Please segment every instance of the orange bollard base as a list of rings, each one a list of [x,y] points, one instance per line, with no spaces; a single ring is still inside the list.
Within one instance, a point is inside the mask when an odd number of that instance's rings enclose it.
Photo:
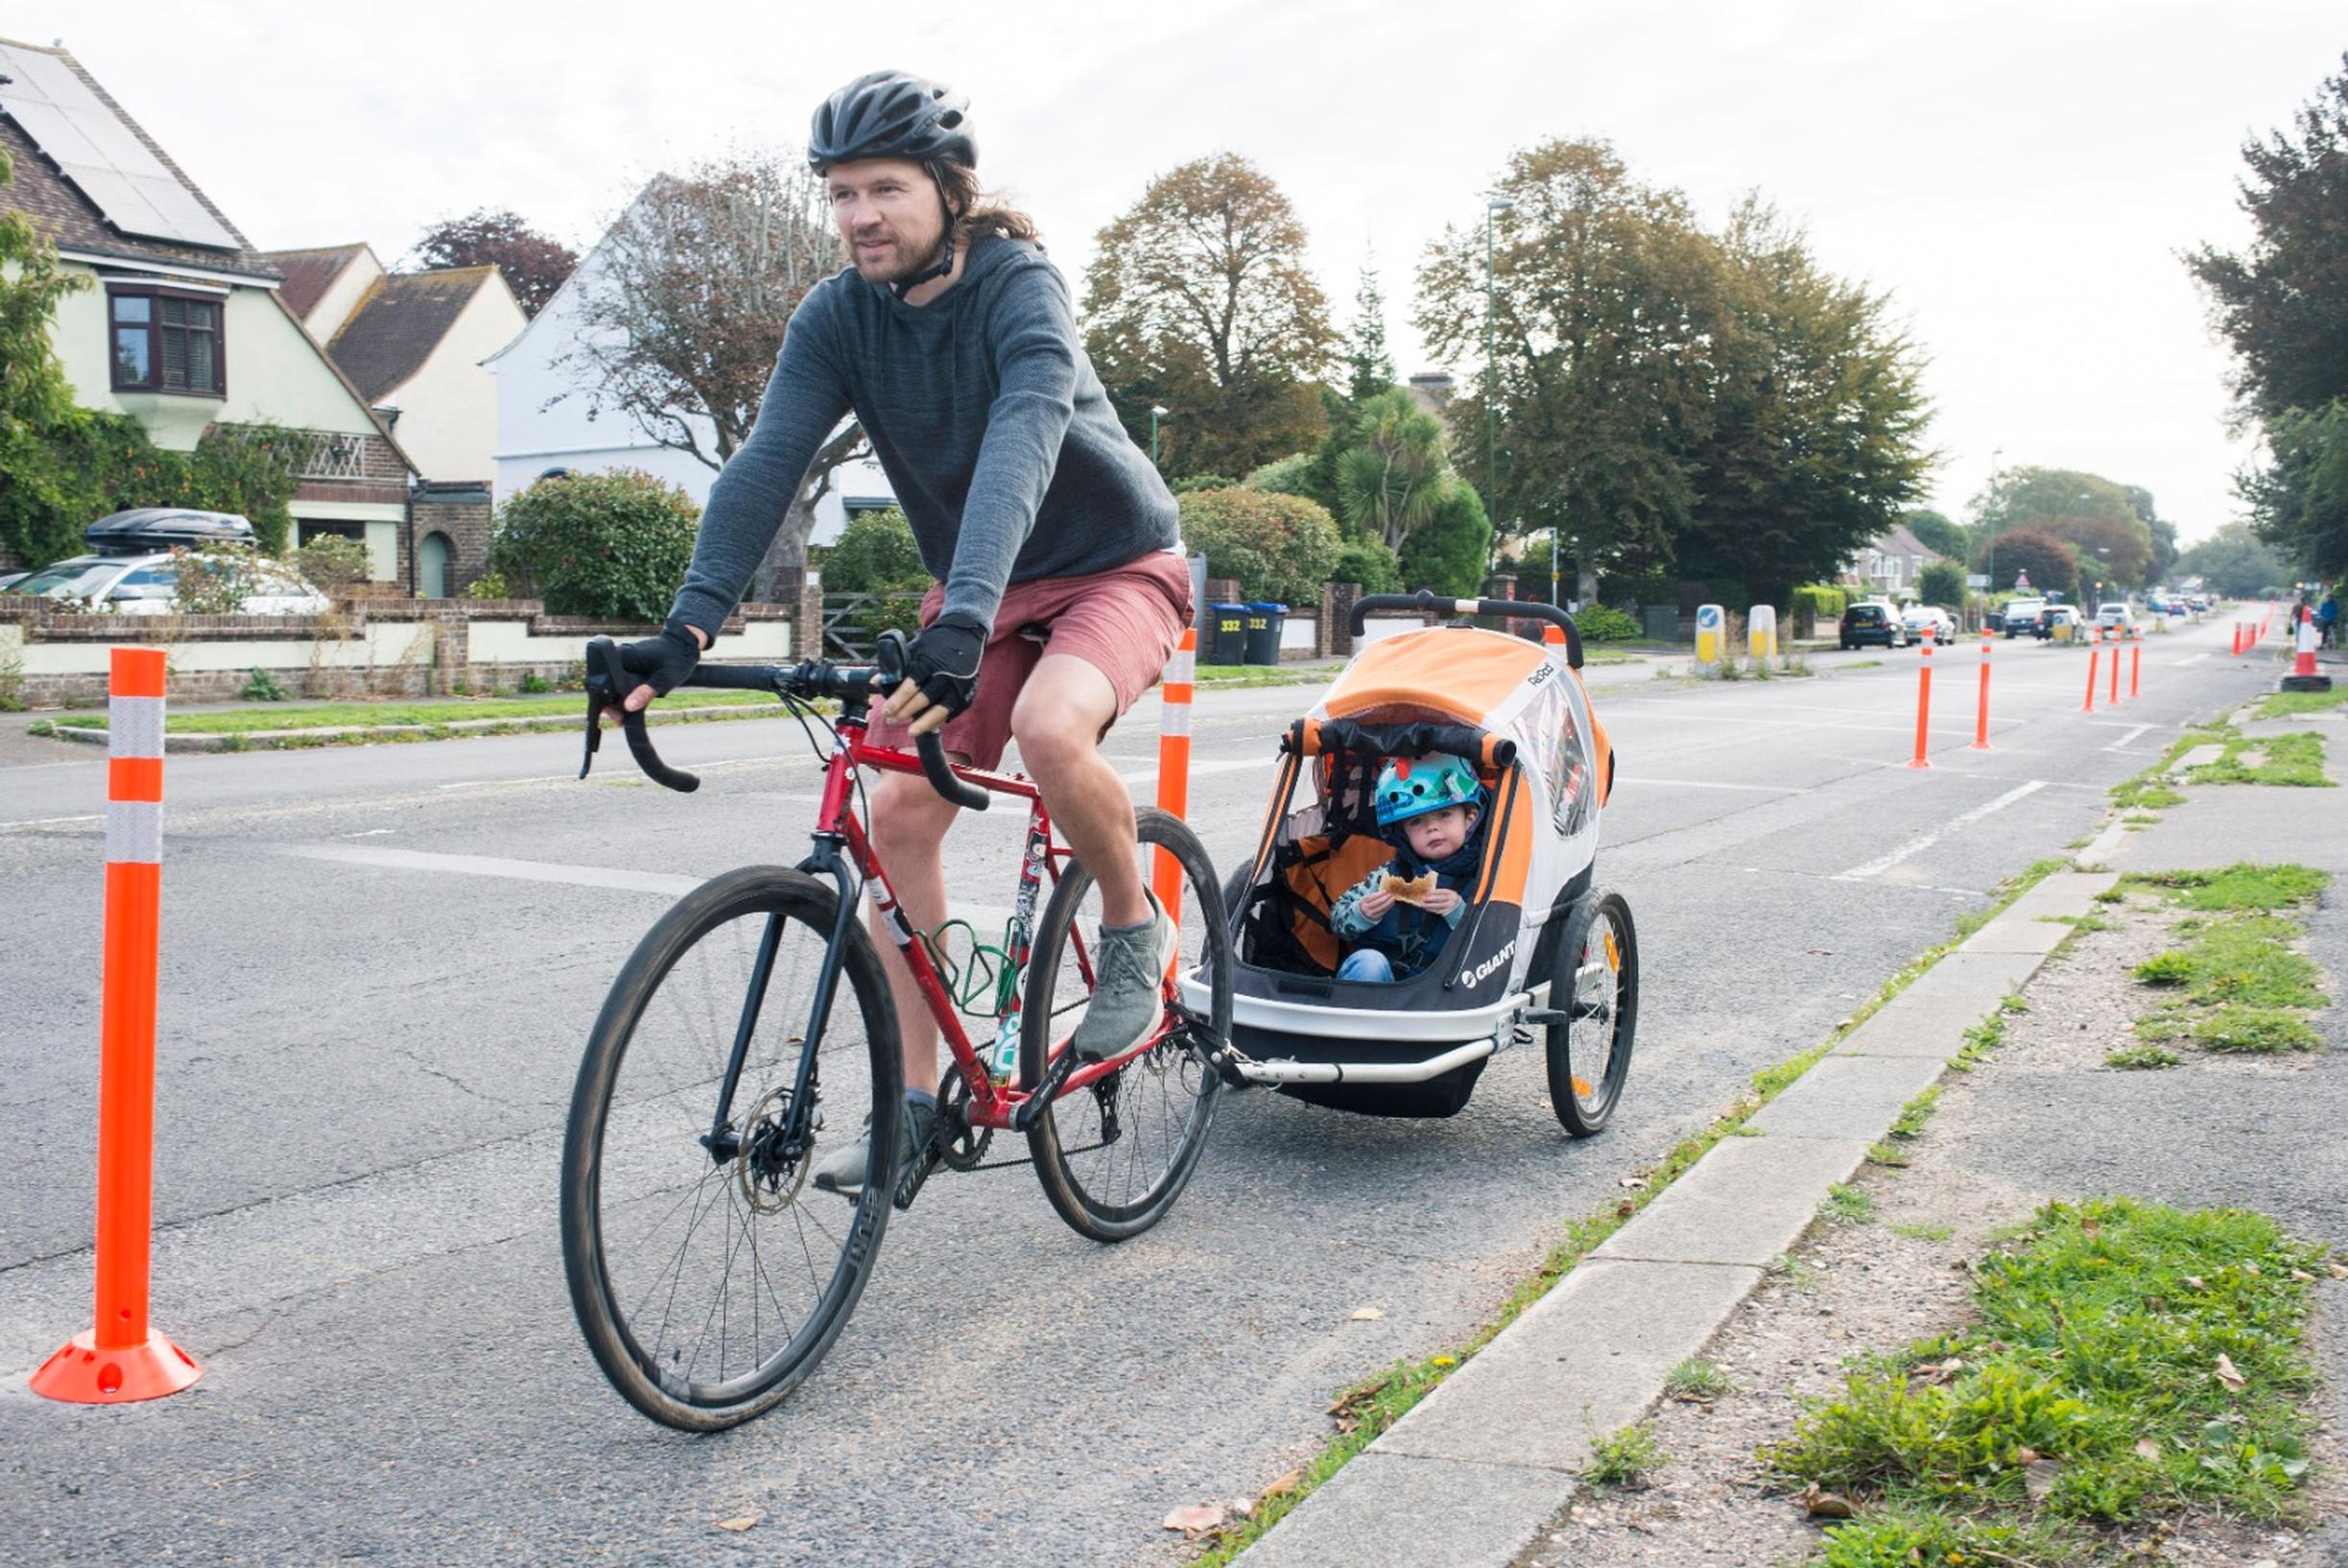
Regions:
[[[125,1348],[99,1350],[94,1329],[83,1331],[48,1359],[29,1379],[32,1391],[53,1400],[83,1404],[120,1404],[160,1398],[187,1389],[202,1376],[202,1369],[187,1353],[162,1334],[151,1332],[145,1343]]]

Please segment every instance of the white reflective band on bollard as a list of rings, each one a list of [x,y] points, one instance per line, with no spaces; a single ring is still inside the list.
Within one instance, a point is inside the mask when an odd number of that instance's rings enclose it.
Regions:
[[[1192,732],[1191,703],[1179,700],[1161,702],[1160,730],[1162,736],[1189,736]]]
[[[1162,678],[1168,682],[1192,682],[1195,678],[1196,654],[1194,651],[1178,649],[1167,665]]]
[[[162,807],[158,801],[108,801],[106,812],[106,860],[109,863],[159,864],[162,833]]]
[[[135,697],[110,696],[108,703],[108,751],[113,757],[149,758],[164,756],[165,700],[158,697]]]

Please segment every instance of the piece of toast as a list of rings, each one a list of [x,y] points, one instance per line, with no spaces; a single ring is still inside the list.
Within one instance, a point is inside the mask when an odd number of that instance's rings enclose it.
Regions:
[[[1427,898],[1437,889],[1437,879],[1435,871],[1428,870],[1416,878],[1403,878],[1389,873],[1385,876],[1382,890],[1399,901],[1415,906],[1423,906]]]

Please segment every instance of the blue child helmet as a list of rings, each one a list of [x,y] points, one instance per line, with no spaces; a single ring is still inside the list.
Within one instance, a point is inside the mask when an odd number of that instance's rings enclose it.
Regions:
[[[1384,830],[1416,817],[1452,806],[1470,807],[1482,804],[1484,789],[1466,761],[1444,753],[1418,758],[1390,758],[1382,768],[1375,786],[1374,800],[1378,824]]]

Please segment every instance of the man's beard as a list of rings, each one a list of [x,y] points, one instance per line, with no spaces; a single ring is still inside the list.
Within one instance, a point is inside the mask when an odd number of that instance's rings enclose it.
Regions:
[[[859,273],[869,283],[891,285],[918,274],[936,264],[942,252],[944,236],[942,229],[924,251],[908,259],[908,249],[901,239],[892,239],[883,265],[878,272],[867,271],[864,256],[857,256]]]

